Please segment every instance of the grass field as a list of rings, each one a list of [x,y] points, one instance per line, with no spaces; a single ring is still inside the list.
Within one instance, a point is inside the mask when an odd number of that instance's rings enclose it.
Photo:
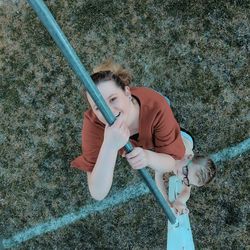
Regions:
[[[249,75],[250,25],[249,18],[250,2],[241,0],[219,1],[144,0],[135,1],[109,0],[57,1],[45,1],[89,72],[103,60],[111,57],[132,71],[134,78],[132,83],[136,86],[145,86],[155,89],[170,98],[174,113],[181,126],[190,131],[196,139],[196,153],[213,154],[234,146],[238,154],[234,157],[218,161],[218,172],[216,180],[208,187],[194,189],[188,203],[191,224],[196,249],[250,249],[248,231],[249,227],[249,153],[237,150],[239,144],[245,141],[248,148],[250,133],[250,86]],[[86,175],[69,167],[70,161],[81,153],[81,130],[83,113],[87,106],[82,94],[83,88],[34,12],[24,0],[0,0],[0,62],[1,68],[0,101],[0,235],[2,242],[0,248],[29,249],[166,249],[167,222],[161,209],[151,194],[147,193],[119,204],[110,206],[98,212],[92,212],[72,223],[66,223],[59,228],[46,233],[45,226],[38,229],[37,236],[24,238],[25,229],[33,233],[36,227],[50,221],[55,223],[59,219],[68,214],[75,215],[89,204],[93,208],[100,204],[91,199],[87,186]],[[127,187],[134,187],[142,181],[136,172],[132,170],[123,159],[119,159],[116,167],[112,189],[109,197],[122,193]]]

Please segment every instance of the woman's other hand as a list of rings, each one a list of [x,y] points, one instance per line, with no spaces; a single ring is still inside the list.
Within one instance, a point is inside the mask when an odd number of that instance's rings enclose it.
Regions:
[[[145,167],[149,164],[148,163],[146,152],[147,151],[140,147],[135,147],[132,151],[125,156],[127,160],[133,169],[140,169]]]

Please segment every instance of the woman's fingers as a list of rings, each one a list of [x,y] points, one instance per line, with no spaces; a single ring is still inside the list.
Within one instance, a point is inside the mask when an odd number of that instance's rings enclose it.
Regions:
[[[140,152],[140,149],[136,147],[137,148],[134,148],[131,152],[126,155],[127,160],[128,159],[132,159],[136,157]]]
[[[188,208],[184,208],[183,210],[183,214],[189,214],[189,209]]]
[[[139,160],[135,162],[131,162],[131,166],[132,165],[134,169],[139,169],[143,167],[145,167],[144,164],[145,163],[141,160]]]
[[[147,166],[147,163],[145,159],[144,151],[139,147],[135,147],[132,151],[125,156],[129,163],[133,169],[140,169]]]
[[[128,128],[126,124],[123,120],[123,118],[119,116],[116,120],[111,126],[107,125],[106,124],[104,135],[104,139],[107,143],[111,144],[114,148],[119,150],[121,148],[128,142],[130,133]]]
[[[115,127],[120,128],[122,126],[123,120],[121,117],[122,116],[118,116],[113,125]]]

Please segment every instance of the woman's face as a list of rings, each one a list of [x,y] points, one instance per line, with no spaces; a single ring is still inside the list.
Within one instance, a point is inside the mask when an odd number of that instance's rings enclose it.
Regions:
[[[114,115],[115,116],[121,116],[126,123],[127,121],[127,125],[129,126],[128,121],[129,113],[131,106],[131,102],[129,98],[130,94],[131,96],[130,90],[128,86],[125,87],[125,91],[118,87],[113,80],[108,81],[100,82],[97,86],[97,87],[102,95],[106,103],[109,107]],[[94,113],[101,122],[105,124],[107,123],[100,111],[88,93],[87,94],[87,98]]]

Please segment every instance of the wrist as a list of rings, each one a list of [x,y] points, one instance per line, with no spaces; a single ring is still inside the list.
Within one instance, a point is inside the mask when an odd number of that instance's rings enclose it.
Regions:
[[[103,147],[108,149],[110,151],[108,152],[112,154],[113,152],[116,153],[119,151],[119,147],[118,149],[115,144],[108,140],[106,140],[104,139],[102,146]]]
[[[151,151],[146,149],[142,149],[144,150],[145,157],[147,162],[148,167],[151,167]]]

